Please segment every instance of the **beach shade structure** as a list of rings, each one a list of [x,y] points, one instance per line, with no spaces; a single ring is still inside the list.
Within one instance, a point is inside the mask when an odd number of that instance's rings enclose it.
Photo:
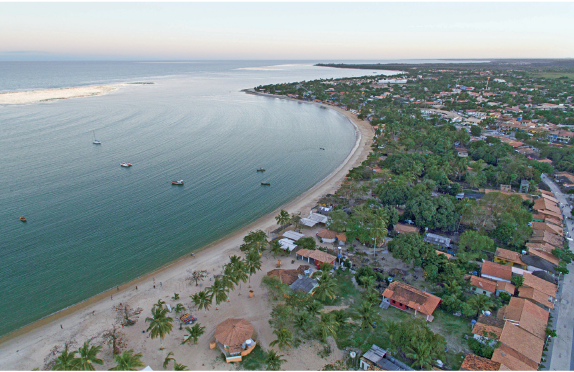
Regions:
[[[290,252],[294,250],[297,246],[293,240],[285,238],[279,240],[280,245],[282,249],[289,250]]]
[[[251,323],[244,319],[230,318],[221,323],[216,327],[215,334],[216,341],[219,347],[224,354],[228,363],[241,361],[242,357],[250,353],[254,349],[256,342],[251,338],[253,337],[254,329]]]
[[[337,232],[325,229],[320,231],[317,234],[317,236],[321,238],[324,243],[333,243],[335,240],[337,236]]]

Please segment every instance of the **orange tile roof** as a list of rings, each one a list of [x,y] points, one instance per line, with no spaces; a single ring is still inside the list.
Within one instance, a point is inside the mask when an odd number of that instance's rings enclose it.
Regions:
[[[512,275],[512,269],[510,266],[502,265],[494,262],[488,261],[483,262],[481,271],[482,275],[488,275],[499,278],[509,280],[510,282]]]
[[[550,196],[555,197],[555,194],[552,192],[540,189],[539,191],[543,194],[546,195]]]
[[[548,300],[548,295],[540,291],[530,287],[521,287],[519,290],[519,297],[530,300],[536,303],[538,303],[551,309],[555,309],[553,303]]]
[[[550,253],[546,252],[542,250],[533,249],[529,249],[528,254],[531,255],[539,257],[555,265],[559,265],[560,260],[559,259],[559,258]]]
[[[533,362],[523,355],[513,350],[505,345],[500,345],[494,352],[491,360],[501,363],[501,366],[504,366],[511,370],[518,371],[536,371],[538,368],[538,363]]]
[[[530,249],[539,250],[549,253],[551,253],[553,249],[557,248],[556,247],[548,243],[534,242],[528,242],[524,245]]]
[[[470,279],[470,285],[477,287],[478,289],[482,289],[489,292],[494,293],[496,292],[497,285],[496,282],[485,278],[480,278],[476,276],[472,275]]]
[[[443,255],[447,257],[447,259],[451,259],[452,257],[452,255],[438,250],[435,250],[436,254],[439,255]]]
[[[426,315],[432,315],[432,314],[441,301],[441,298],[420,290],[405,283],[398,281],[393,281],[383,293],[383,296],[399,302]]]
[[[336,257],[325,252],[318,250],[314,250],[302,249],[298,251],[297,250],[296,254],[304,257],[308,257],[320,262],[325,263],[329,263],[333,262],[336,258]]]
[[[561,228],[545,222],[532,221],[532,226],[533,230],[540,230],[545,231],[562,236],[563,236],[563,229]]]
[[[411,226],[406,224],[402,224],[398,223],[399,224],[394,225],[394,230],[398,232],[396,233],[406,233],[415,232],[419,233],[420,231],[420,229],[419,228],[415,226]]]
[[[296,269],[274,269],[268,272],[267,271],[267,276],[272,277],[274,276],[279,278],[280,281],[284,284],[290,285],[295,282],[298,278],[298,274],[304,274],[305,270],[309,269],[309,265],[301,265]]]
[[[562,215],[561,213],[557,213],[547,210],[542,210],[538,211],[539,214],[543,214],[549,216],[562,220]]]
[[[541,230],[533,230],[533,236],[529,240],[529,242],[540,243],[547,243],[555,247],[563,247],[563,239],[561,236]]]
[[[495,257],[498,257],[504,260],[521,265],[526,265],[521,261],[520,257],[520,254],[517,252],[501,248],[497,248],[495,253]]]
[[[543,193],[542,193],[541,197],[547,200],[556,204],[560,203],[559,202],[559,200],[555,198],[555,196],[554,195],[550,195]]]
[[[500,363],[493,361],[489,359],[472,354],[468,353],[466,356],[460,368],[464,371],[498,371],[500,367]]]
[[[561,215],[561,211],[557,204],[548,200],[544,198],[540,198],[536,200],[534,204],[533,209],[538,211],[543,210],[548,210]]]
[[[518,326],[514,325],[510,322],[506,322],[501,335],[500,338],[501,343],[507,346],[517,352],[525,356],[532,361],[536,363],[540,363],[544,346],[544,341]]]
[[[541,308],[530,301],[523,298],[512,297],[504,312],[503,319],[516,323],[522,328],[541,339],[544,340],[546,336],[545,332],[549,317],[549,312]]]
[[[556,298],[557,286],[554,284],[546,281],[531,274],[524,273],[523,278],[524,278],[523,285],[525,287],[530,287],[540,291],[541,292],[553,297]]]
[[[508,292],[509,294],[514,295],[515,290],[515,286],[511,283],[504,281],[497,281],[497,290],[504,291]]]

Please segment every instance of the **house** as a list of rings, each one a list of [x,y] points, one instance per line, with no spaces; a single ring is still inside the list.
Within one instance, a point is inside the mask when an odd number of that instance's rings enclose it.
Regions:
[[[526,299],[513,297],[505,307],[503,312],[498,311],[500,317],[502,314],[502,319],[522,328],[544,341],[546,337],[546,329],[549,318],[549,312],[543,309]]]
[[[531,300],[547,309],[553,309],[554,307],[553,303],[556,297],[557,287],[556,285],[552,283],[531,274],[524,274],[523,286],[519,290],[519,297],[525,298]]]
[[[245,356],[252,352],[256,345],[256,342],[252,339],[254,331],[254,329],[251,323],[244,319],[237,319],[229,318],[217,326],[215,332],[215,340],[216,344],[224,354],[227,363],[234,362],[240,362],[243,356]]]
[[[296,241],[305,236],[304,234],[296,232],[292,230],[291,230],[284,232],[282,235],[282,237],[287,238],[293,241]]]
[[[290,285],[294,283],[298,279],[300,275],[308,276],[310,273],[310,265],[301,265],[296,269],[274,269],[268,272],[267,271],[267,276],[272,277],[277,277],[283,284]]]
[[[559,259],[550,253],[538,250],[530,250],[528,255],[522,255],[522,260],[528,265],[527,269],[532,272],[539,271],[544,271],[548,273],[553,275],[557,274],[556,269],[559,263]]]
[[[561,216],[561,211],[557,204],[547,199],[543,198],[539,198],[535,200],[533,208],[534,210],[541,211],[547,210],[557,214]]]
[[[460,368],[463,371],[496,371],[500,370],[501,364],[492,360],[469,353],[466,355],[464,360]]]
[[[498,281],[502,281],[511,282],[512,274],[512,268],[509,266],[499,264],[494,262],[488,261],[484,261],[482,265],[481,273],[481,277]]]
[[[282,249],[287,250],[290,252],[294,250],[297,246],[297,245],[293,240],[286,238],[285,238],[278,240],[278,241]]]
[[[548,243],[542,242],[530,242],[530,241],[525,244],[529,251],[535,250],[547,252],[545,253],[551,253],[556,247]]]
[[[514,325],[510,322],[506,322],[500,337],[500,342],[516,352],[521,354],[537,365],[541,362],[542,354],[544,346],[544,341],[518,326]]]
[[[546,231],[537,230],[533,230],[533,235],[528,241],[534,243],[547,243],[556,248],[562,248],[564,239],[559,235],[550,233]]]
[[[301,249],[295,253],[298,260],[299,259],[304,260],[315,265],[318,270],[322,264],[324,263],[335,264],[336,257],[320,250],[315,250]]]
[[[477,321],[472,330],[473,336],[476,340],[484,344],[488,345],[493,346],[500,337],[501,336],[505,321],[496,317],[492,316],[480,315]]]
[[[520,253],[509,250],[501,248],[497,248],[494,257],[494,262],[496,262],[505,265],[517,267],[524,269],[526,269],[526,264],[520,260]]]
[[[314,279],[309,277],[303,276],[301,277],[300,277],[292,283],[292,284],[288,287],[294,291],[300,291],[311,294],[315,291],[314,290],[318,285],[318,281]]]
[[[300,222],[304,225],[309,227],[313,227],[315,224],[320,223],[326,224],[328,221],[328,217],[318,213],[310,213],[309,217],[305,218],[301,218]]]
[[[403,310],[408,308],[413,309],[416,317],[417,312],[420,312],[426,316],[426,320],[430,322],[435,318],[431,315],[442,300],[438,297],[420,290],[405,283],[398,281],[393,281],[383,293],[383,299],[380,306],[382,307],[390,305]]]
[[[407,224],[403,224],[399,223],[395,225],[394,226],[394,230],[399,234],[401,234],[413,232],[419,233],[420,231],[419,227],[413,226]]]
[[[515,290],[515,286],[511,283],[506,281],[502,281],[500,280],[496,282],[497,284],[496,295],[498,296],[503,292],[508,294],[512,296],[514,296]]]
[[[563,236],[563,228],[544,222],[540,222],[534,221],[533,223],[532,221],[532,226],[533,230],[545,231],[554,234],[561,236]]]
[[[491,360],[499,363],[507,369],[515,371],[536,371],[538,368],[538,364],[520,353],[505,345],[501,344],[498,348],[494,350]]]
[[[480,278],[476,276],[472,275],[470,278],[470,284],[474,289],[475,294],[482,294],[486,295],[490,297],[491,295],[496,293],[497,286],[496,282],[485,278]]]
[[[321,230],[315,234],[317,237],[321,238],[322,242],[325,243],[331,243],[335,242],[337,234],[335,231],[324,229],[325,230]]]
[[[437,234],[427,233],[424,238],[423,240],[426,242],[445,248],[450,248],[450,244],[451,240],[452,239],[438,235]]]
[[[373,344],[371,348],[360,358],[360,365],[359,369],[364,370],[374,370],[397,371],[413,371],[413,369],[405,364],[399,361],[394,358],[385,350]]]

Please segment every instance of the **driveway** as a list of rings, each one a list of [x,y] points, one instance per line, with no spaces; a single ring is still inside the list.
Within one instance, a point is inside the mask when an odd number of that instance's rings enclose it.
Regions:
[[[573,348],[574,326],[574,262],[567,266],[570,273],[562,277],[559,283],[559,287],[555,309],[551,313],[553,317],[553,324],[558,336],[552,340],[548,353],[547,361],[544,364],[548,370],[558,370],[565,371],[574,369],[574,352]],[[555,196],[562,204],[561,208],[567,230],[571,237],[573,224],[566,218],[571,216],[569,205],[565,195],[560,190],[556,184],[545,175],[542,175],[542,179],[551,189]],[[573,242],[569,241],[570,250],[573,250]]]

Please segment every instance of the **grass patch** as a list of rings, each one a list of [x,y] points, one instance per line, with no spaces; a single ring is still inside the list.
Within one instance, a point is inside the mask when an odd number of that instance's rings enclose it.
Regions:
[[[446,354],[446,360],[444,361],[445,365],[446,366],[451,370],[460,370],[460,368],[464,360],[466,353],[463,352],[457,353],[454,352],[449,350]]]
[[[241,368],[245,370],[266,370],[267,366],[265,360],[267,355],[265,351],[257,344],[253,351],[248,355],[242,358],[242,362],[240,364]]]
[[[531,74],[537,77],[554,79],[562,77],[574,78],[574,72],[542,72],[538,73],[533,73]]]
[[[470,323],[466,318],[460,317],[455,316],[440,309],[438,309],[433,313],[434,317],[434,321],[428,325],[435,331],[440,331],[439,333],[443,335],[451,335],[461,339],[462,340],[465,333],[469,333],[472,331]]]
[[[356,289],[352,282],[352,275],[347,272],[343,273],[338,273],[335,277],[337,284],[337,294],[335,298],[331,300],[327,298],[323,301],[320,301],[323,305],[328,306],[345,305],[349,303],[352,298],[354,303],[360,302],[360,292],[356,290]]]

